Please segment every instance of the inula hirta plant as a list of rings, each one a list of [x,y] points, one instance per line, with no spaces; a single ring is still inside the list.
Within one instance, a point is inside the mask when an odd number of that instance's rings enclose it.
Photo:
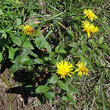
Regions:
[[[94,33],[98,31],[98,28],[96,27],[88,21],[84,20],[86,21],[82,21],[83,32],[84,31],[86,31],[88,36],[89,38],[90,36],[91,35],[89,34]]]
[[[89,20],[92,21],[95,19],[97,19],[97,17],[93,12],[93,10],[87,9],[89,10],[85,9],[83,13],[83,15],[84,13],[86,18],[87,16]]]
[[[35,32],[35,28],[34,30],[31,26],[25,25],[26,26],[22,25],[23,28],[22,31],[23,32],[27,35],[33,35]]]
[[[78,72],[78,74],[79,76],[82,76],[82,75],[88,75],[88,68],[86,67],[86,63],[83,63],[83,62],[78,62],[78,64],[75,65],[78,66],[78,69],[75,70],[74,72]],[[78,71],[79,71],[79,72]]]
[[[89,38],[92,32],[93,34],[97,32],[98,30],[98,28],[96,27],[88,21],[86,20],[84,21],[82,21],[82,26],[80,27],[83,27],[83,31],[86,31],[87,33],[87,35]],[[86,17],[91,21],[92,21],[96,19],[97,19],[97,17],[93,12],[93,10],[87,9],[85,9],[83,13],[84,15],[85,13],[85,19]]]
[[[72,64],[67,61],[63,61],[56,63],[57,68],[57,72],[60,76],[61,74],[61,78],[65,78],[65,76],[70,76],[71,77],[70,73],[74,73],[71,71],[73,71],[73,67]]]

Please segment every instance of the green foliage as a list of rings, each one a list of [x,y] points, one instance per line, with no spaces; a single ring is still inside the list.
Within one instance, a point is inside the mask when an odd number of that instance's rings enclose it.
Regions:
[[[38,86],[36,90],[35,89],[36,93],[43,93],[49,91],[50,88],[46,86],[42,85],[40,86]]]
[[[103,77],[105,77],[103,83],[107,84],[109,80],[110,82],[109,73],[110,62],[106,59],[110,56],[109,31],[110,29],[108,24],[109,20],[108,9],[106,6],[105,10],[101,7],[104,1],[94,0],[90,1],[90,0],[85,1],[85,0],[52,0],[51,1],[45,0],[41,0],[44,2],[42,3],[38,0],[29,1],[27,0],[16,2],[16,0],[3,0],[3,2],[0,2],[0,57],[1,67],[5,67],[5,62],[9,61],[10,69],[10,76],[14,77],[17,72],[21,70],[25,70],[34,74],[32,77],[33,85],[35,85],[36,90],[31,92],[38,94],[47,99],[52,103],[58,96],[63,101],[69,102],[75,106],[76,106],[75,98],[78,94],[78,98],[80,98],[80,94],[85,94],[78,88],[82,88],[83,84],[81,83],[86,83],[86,81],[94,79],[99,80],[94,82],[97,86],[101,85],[101,91],[102,105],[105,110],[106,106],[104,99],[103,87],[102,82],[102,77],[101,73],[103,73]],[[74,71],[76,68],[75,64],[79,61],[87,62],[87,67],[89,71],[87,78],[77,76],[77,73],[73,73],[71,77],[66,77],[65,79],[61,79],[59,75],[56,72],[56,63],[61,60],[65,60],[69,61],[74,67]],[[83,30],[81,26],[82,23],[85,19],[83,13],[84,9],[93,9],[98,17],[98,19],[94,22],[100,30],[96,34],[92,34],[90,38],[88,38],[86,33]],[[22,30],[22,25],[26,24],[31,26],[35,29],[35,33],[31,36],[32,35],[25,35]],[[89,103],[86,104],[90,104],[93,106],[95,102]],[[37,74],[40,78],[36,80]],[[95,90],[90,89],[90,92],[93,92]],[[97,92],[93,97],[96,97]],[[101,84],[99,85],[99,81],[101,81]],[[108,81],[105,80],[108,79]],[[90,109],[96,109],[92,108]]]

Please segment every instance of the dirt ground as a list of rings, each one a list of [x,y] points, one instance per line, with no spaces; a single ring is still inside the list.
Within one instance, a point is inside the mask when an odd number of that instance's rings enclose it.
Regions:
[[[0,110],[54,110],[54,108],[52,108],[52,107],[48,102],[45,104],[44,104],[41,106],[38,105],[38,100],[36,96],[32,96],[28,95],[23,87],[19,87],[15,85],[17,85],[17,83],[14,79],[9,77],[9,70],[7,69],[1,74],[0,75]],[[14,85],[14,89],[13,87]]]

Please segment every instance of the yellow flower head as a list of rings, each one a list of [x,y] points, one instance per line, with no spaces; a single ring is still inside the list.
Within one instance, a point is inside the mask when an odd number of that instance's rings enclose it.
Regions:
[[[35,28],[34,30],[31,26],[25,25],[26,26],[22,25],[23,29],[22,32],[23,32],[27,35],[33,35],[34,32],[35,34]]]
[[[93,12],[93,10],[87,9],[89,10],[85,9],[83,13],[84,13],[86,18],[87,16],[89,20],[94,21],[92,20],[97,19],[97,17]]]
[[[82,21],[83,24],[82,25],[83,29],[84,27],[83,31],[86,31],[88,36],[89,37],[90,37],[91,27],[90,22],[86,21]]]
[[[61,78],[65,78],[65,76],[70,76],[71,77],[70,73],[74,73],[72,72],[73,68],[72,64],[71,64],[67,61],[62,61],[57,63],[56,62],[57,69],[57,73],[61,75]]]
[[[86,67],[86,63],[81,62],[77,62],[79,63],[75,65],[79,67],[79,68],[74,71],[75,72],[79,71],[78,74],[80,76],[82,76],[82,73],[84,75],[88,75],[88,68]]]
[[[83,27],[83,31],[86,31],[88,36],[89,37],[90,37],[90,33],[94,33],[98,31],[98,28],[96,27],[92,24],[89,23],[91,22],[89,22],[85,20],[86,21],[82,21],[82,26],[80,27]]]
[[[99,31],[97,27],[93,26],[91,30],[92,33],[98,32]]]

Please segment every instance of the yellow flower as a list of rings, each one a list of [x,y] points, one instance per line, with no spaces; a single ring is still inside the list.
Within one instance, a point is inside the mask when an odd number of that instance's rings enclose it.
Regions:
[[[83,13],[84,13],[86,18],[87,16],[89,20],[94,21],[92,20],[97,19],[97,17],[93,12],[93,10],[87,9],[89,10],[85,9]]]
[[[65,78],[65,76],[70,76],[71,77],[70,73],[74,73],[72,72],[73,68],[72,64],[71,64],[67,61],[62,61],[57,63],[56,62],[57,69],[57,73],[61,75],[61,78]]]
[[[97,27],[93,26],[91,30],[92,33],[98,32],[99,31]]]
[[[98,28],[96,27],[92,24],[89,23],[91,22],[89,22],[85,20],[86,21],[82,21],[82,26],[80,26],[84,28],[83,31],[86,31],[88,36],[89,37],[90,37],[90,33],[94,33],[98,31]]]
[[[83,31],[86,31],[88,36],[89,38],[90,36],[90,31],[91,33],[90,29],[91,31],[91,26],[89,22],[87,21],[82,21],[83,24],[82,25],[83,29],[84,27]]]
[[[74,71],[75,72],[79,71],[78,74],[80,76],[82,76],[82,73],[84,75],[88,75],[88,68],[86,67],[86,63],[81,62],[77,62],[79,63],[75,65],[79,67],[79,68]]]
[[[35,28],[34,30],[31,26],[25,25],[26,26],[22,25],[23,29],[22,32],[23,32],[27,35],[33,35],[34,32],[35,34]]]

